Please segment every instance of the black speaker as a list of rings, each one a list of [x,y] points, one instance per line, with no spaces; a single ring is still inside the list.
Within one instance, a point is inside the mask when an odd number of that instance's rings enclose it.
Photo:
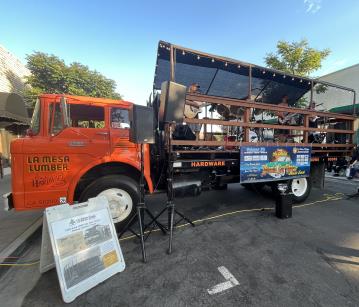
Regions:
[[[292,216],[292,205],[293,201],[292,196],[291,194],[280,194],[278,193],[276,200],[275,213],[276,217],[280,218],[281,219],[291,218]]]
[[[129,119],[130,117],[130,136],[129,138],[131,142],[138,144],[150,143],[154,143],[154,117],[153,108],[139,105],[134,105],[130,110]]]
[[[185,101],[187,88],[186,86],[170,81],[166,81],[162,83],[161,88],[160,104],[159,113],[159,122],[172,122],[181,123],[183,122]]]

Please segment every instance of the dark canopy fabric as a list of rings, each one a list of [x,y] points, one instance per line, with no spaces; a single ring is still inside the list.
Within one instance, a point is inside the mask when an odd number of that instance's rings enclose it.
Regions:
[[[28,125],[30,122],[25,105],[24,100],[18,94],[12,93],[8,93],[0,92],[0,128],[4,128],[10,125],[18,123],[20,125]]]
[[[291,105],[311,89],[311,79],[304,78],[285,74],[281,72],[227,58],[219,57],[180,47],[175,46],[175,65],[174,69],[175,75],[175,81],[187,86],[197,82],[200,86],[201,93],[216,96],[240,99],[247,99],[250,79],[249,74],[249,67],[252,67],[251,91],[252,95],[251,99],[262,102],[269,103],[279,103],[284,95],[288,96]],[[156,69],[154,83],[154,90],[160,90],[162,82],[170,80],[170,56],[171,44],[161,41],[159,44]]]

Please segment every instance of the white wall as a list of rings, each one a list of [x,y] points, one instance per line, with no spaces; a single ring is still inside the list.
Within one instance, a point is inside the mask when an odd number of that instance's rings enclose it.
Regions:
[[[321,77],[318,79],[320,80],[328,82],[354,89],[356,92],[356,102],[359,101],[358,97],[359,93],[359,64],[355,65]],[[350,104],[352,103],[353,95],[343,91],[339,90],[328,89],[325,94],[318,95],[314,94],[314,101],[323,102],[325,107],[328,109],[341,106]]]

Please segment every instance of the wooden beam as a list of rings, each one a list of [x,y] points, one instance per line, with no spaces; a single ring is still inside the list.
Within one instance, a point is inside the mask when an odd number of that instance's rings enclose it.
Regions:
[[[304,116],[304,126],[305,128],[309,128],[309,116],[310,115],[306,114]],[[304,130],[303,142],[306,143],[308,143],[308,135],[309,135],[307,130]]]
[[[250,124],[250,113],[251,109],[250,108],[246,108],[244,111],[243,122],[245,124],[244,127],[244,141],[247,142],[249,141],[249,134],[250,130],[248,125]]]
[[[245,122],[245,117],[249,115],[247,110],[247,115],[245,111],[245,113],[243,122],[219,120],[217,119],[193,119],[185,118],[184,121],[185,123],[200,124],[207,124],[227,126],[239,126],[249,128],[262,128],[277,129],[294,130],[326,132],[354,134],[356,132],[353,130],[334,129],[322,128],[312,128],[301,126],[295,126],[283,125],[275,124],[277,125],[270,124],[266,124]]]
[[[300,143],[266,142],[242,142],[234,141],[236,142],[224,141],[201,141],[179,140],[172,140],[172,145],[205,146],[288,146],[295,147],[308,146],[326,148],[352,148],[355,146],[352,144],[328,144],[306,143]]]
[[[238,106],[242,107],[259,109],[273,111],[280,111],[289,113],[306,114],[313,116],[327,117],[340,119],[353,120],[357,119],[355,116],[336,113],[327,112],[323,112],[306,109],[290,107],[280,106],[272,104],[264,103],[228,98],[212,96],[197,94],[189,93],[185,96],[187,100],[195,101],[199,101],[216,104],[220,104]]]
[[[315,149],[311,151],[313,152],[311,153],[339,153],[339,152],[343,153],[345,152],[349,153],[352,151],[349,149],[344,150],[338,149],[326,149],[324,150],[320,149],[320,150]]]

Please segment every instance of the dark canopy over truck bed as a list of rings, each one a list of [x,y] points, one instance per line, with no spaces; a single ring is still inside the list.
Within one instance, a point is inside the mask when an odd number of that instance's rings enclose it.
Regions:
[[[346,98],[346,103],[352,105],[352,115],[356,109],[355,100],[355,90],[310,78],[302,77],[224,57],[216,56],[160,41],[158,47],[156,69],[153,87],[155,92],[161,90],[161,84],[165,81],[172,81],[188,86],[194,83],[200,84],[200,93],[187,93],[186,102],[201,102],[208,106],[220,106],[240,108],[241,112],[236,118],[227,119],[222,117],[213,117],[211,109],[206,107],[202,117],[190,118],[184,117],[184,123],[192,125],[201,125],[202,138],[191,139],[174,139],[171,144],[176,147],[175,151],[182,156],[188,154],[192,156],[196,154],[228,154],[238,151],[242,145],[261,146],[269,146],[273,144],[281,146],[312,146],[312,159],[335,159],[339,156],[350,156],[353,148],[354,123],[355,117],[351,115],[331,113],[322,108],[308,108],[314,102],[321,102],[334,91],[338,94],[343,94],[343,103]],[[261,137],[254,143],[250,137],[250,133],[261,135],[269,131],[275,133],[278,129],[288,135],[291,141],[269,141]],[[272,116],[275,120],[278,112],[296,115],[300,118],[297,124],[269,124],[265,121]],[[324,135],[322,141],[317,142],[311,141],[311,135],[320,133]],[[278,105],[284,96],[288,96],[288,106]],[[220,132],[211,131],[213,126],[223,127]],[[313,118],[317,118],[317,124],[314,128],[310,123]]]
[[[279,103],[284,95],[288,96],[290,106],[306,95],[309,102],[321,89],[325,88],[328,93],[330,87],[337,91],[348,92],[345,94],[346,104],[355,104],[355,91],[352,89],[312,79],[289,74],[256,65],[243,62],[229,58],[213,55],[160,41],[158,47],[157,59],[154,83],[154,90],[160,90],[162,82],[169,80],[188,86],[194,83],[199,83],[202,94],[207,95],[274,104]],[[311,92],[313,88],[314,93]]]

